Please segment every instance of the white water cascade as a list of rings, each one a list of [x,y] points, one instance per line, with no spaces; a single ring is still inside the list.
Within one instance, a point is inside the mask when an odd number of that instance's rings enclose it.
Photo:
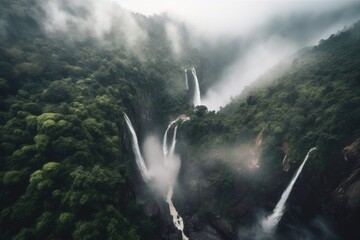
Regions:
[[[147,183],[151,184],[148,169],[146,165],[143,157],[140,151],[137,138],[136,133],[128,116],[124,112],[124,118],[126,122],[132,137],[132,146],[134,154],[136,159],[136,163],[139,169],[143,179]],[[175,161],[174,152],[175,154],[176,137],[178,125],[174,126],[172,142],[170,148],[170,152],[168,151],[167,140],[167,135],[170,128],[180,120],[183,122],[189,120],[190,118],[184,115],[177,118],[169,124],[165,132],[163,142],[164,165],[165,169],[174,164],[169,164],[173,162],[167,162],[170,161]],[[176,228],[181,231],[183,240],[189,240],[183,232],[184,228],[184,224],[183,220],[177,211],[172,201],[173,191],[173,180],[168,179],[168,190],[166,195],[166,199],[165,199],[169,206],[169,210],[172,217],[173,222]]]
[[[193,67],[191,70],[194,80],[195,90],[194,94],[193,103],[195,107],[201,105],[201,97],[199,83],[196,72],[195,68]]]
[[[172,144],[170,150],[170,157],[174,154],[176,142],[176,138],[177,130],[178,126],[176,125],[174,129]]]
[[[172,125],[176,123],[179,119],[178,117],[177,119],[176,119],[169,124],[164,134],[163,140],[163,144],[162,149],[163,147],[163,153],[165,159],[168,153],[167,142],[167,136],[168,132]]]
[[[140,150],[136,133],[134,129],[130,120],[126,114],[127,113],[124,113],[124,117],[130,132],[132,137],[132,147],[135,157],[137,166],[140,171],[142,177],[145,182],[148,182],[150,179],[146,165],[143,157],[140,151]]]
[[[309,156],[312,151],[316,150],[315,146],[309,150],[303,162],[298,169],[296,173],[293,177],[290,183],[287,187],[283,193],[272,214],[264,219],[263,220],[261,224],[262,228],[263,228],[264,232],[270,233],[274,233],[276,229],[277,225],[281,219],[285,211],[285,205],[288,198],[296,181],[302,170]]]
[[[181,231],[183,240],[188,240],[187,236],[184,233],[184,224],[183,220],[179,214],[178,213],[172,201],[173,191],[173,183],[171,182],[170,181],[166,199],[166,200],[169,206],[169,210],[171,215],[173,219],[173,222],[176,228]],[[170,149],[170,153],[168,157],[164,153],[165,165],[166,167],[167,161],[172,161],[174,155],[176,142],[176,137],[178,125],[177,124],[174,128],[173,137]],[[186,121],[190,119],[187,117],[178,117],[178,118],[170,123],[164,135],[163,144],[163,152],[167,152],[167,133],[170,127],[179,120]]]
[[[176,228],[181,231],[183,240],[188,240],[187,236],[185,235],[183,231],[184,227],[184,223],[182,218],[181,217],[178,213],[172,201],[173,189],[171,184],[170,184],[168,189],[167,198],[166,200],[169,205],[169,207],[170,213],[173,218],[173,222]]]
[[[185,74],[185,79],[186,89],[189,90],[189,86],[187,73],[187,69],[184,70]]]

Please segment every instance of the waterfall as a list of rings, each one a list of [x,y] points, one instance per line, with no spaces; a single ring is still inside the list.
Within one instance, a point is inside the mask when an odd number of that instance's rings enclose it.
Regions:
[[[124,117],[130,132],[132,137],[132,147],[135,157],[137,166],[140,171],[142,177],[145,182],[147,182],[150,180],[146,165],[140,150],[136,133],[134,129],[130,120],[126,114],[127,113],[124,113]]]
[[[173,222],[176,228],[181,231],[183,240],[189,240],[186,236],[183,231],[184,229],[184,225],[183,220],[179,214],[178,213],[172,201],[173,191],[173,183],[169,181],[169,186],[166,198],[166,202],[168,203],[169,207],[170,214],[173,218]],[[177,124],[174,128],[172,141],[168,158],[167,159],[167,155],[164,154],[165,164],[166,167],[167,161],[172,161],[174,155],[176,142],[176,138],[178,125]],[[183,121],[186,121],[190,119],[187,117],[178,117],[177,119],[171,122],[165,132],[163,142],[163,150],[166,149],[166,154],[167,152],[167,133],[170,127],[180,119]]]
[[[185,79],[186,89],[189,90],[188,78],[187,73],[187,69],[184,70],[185,74]]]
[[[176,228],[181,231],[183,240],[188,240],[188,239],[184,233],[183,231],[184,227],[183,219],[181,217],[178,213],[172,201],[173,189],[171,184],[170,184],[168,189],[167,198],[166,200],[169,205],[169,207],[170,213],[173,218],[173,222]]]
[[[132,137],[132,146],[133,150],[136,160],[137,165],[144,181],[148,183],[153,183],[149,182],[150,178],[149,175],[148,170],[143,157],[140,151],[137,138],[136,133],[128,116],[124,112],[124,118],[126,122]],[[178,125],[174,126],[173,136],[169,154],[168,157],[167,136],[168,132],[171,127],[180,120],[185,121],[191,119],[187,116],[181,115],[169,124],[166,130],[164,135],[163,144],[162,148],[164,156],[164,166],[166,171],[170,171],[170,165],[167,165],[167,161],[175,161],[175,157],[174,155],[176,142],[176,138]],[[183,220],[177,211],[172,201],[173,191],[173,180],[167,179],[169,185],[166,197],[166,201],[168,204],[170,213],[173,219],[172,219],[175,226],[182,234],[182,240],[189,240],[183,232],[184,228],[184,224]],[[156,176],[153,177],[156,178]]]
[[[164,134],[163,141],[163,153],[165,159],[168,153],[167,142],[167,136],[168,132],[172,125],[176,123],[179,119],[180,118],[175,119],[174,121],[170,122]]]
[[[315,150],[316,148],[314,147],[309,150],[303,162],[298,169],[296,173],[293,177],[290,183],[287,187],[283,193],[272,214],[264,219],[261,224],[264,231],[268,233],[273,233],[276,229],[277,225],[281,219],[285,211],[285,205],[288,198],[296,181],[302,170],[311,152]]]
[[[193,103],[195,107],[199,105],[201,105],[201,96],[200,91],[199,82],[197,77],[195,68],[193,67],[191,70],[194,80],[195,90],[194,94]]]
[[[172,144],[170,150],[170,156],[172,156],[174,154],[176,142],[176,138],[177,130],[178,126],[176,125],[174,129]]]

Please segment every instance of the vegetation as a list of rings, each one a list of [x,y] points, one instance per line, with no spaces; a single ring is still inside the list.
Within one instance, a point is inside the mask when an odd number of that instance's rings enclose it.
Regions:
[[[310,192],[321,207],[319,211],[329,214],[328,198],[346,172],[345,164],[338,160],[341,149],[360,135],[360,43],[360,23],[323,41],[317,46],[300,51],[287,69],[273,77],[271,72],[260,79],[262,88],[250,87],[230,104],[216,113],[207,110],[205,106],[192,107],[183,80],[183,67],[193,63],[199,67],[199,76],[214,76],[202,84],[202,89],[206,89],[221,72],[224,66],[235,58],[236,43],[222,43],[218,49],[207,49],[206,54],[187,47],[182,58],[174,57],[164,29],[169,19],[165,16],[144,17],[138,14],[131,14],[150,35],[141,50],[141,57],[127,47],[121,34],[118,45],[102,44],[90,37],[78,41],[72,41],[63,36],[54,37],[45,33],[40,23],[43,17],[35,1],[15,0],[4,0],[0,7],[1,20],[6,21],[6,34],[0,36],[0,239],[160,239],[158,222],[146,217],[141,205],[137,204],[132,185],[139,177],[133,158],[129,137],[123,117],[124,112],[128,113],[141,136],[143,126],[166,126],[170,117],[186,112],[192,119],[180,125],[179,138],[188,145],[181,153],[189,157],[181,164],[200,171],[205,183],[197,193],[198,202],[185,209],[190,217],[196,212],[204,218],[208,212],[225,215],[235,222],[247,218],[255,206],[269,208],[278,198],[290,175],[280,171],[285,153],[296,167],[311,146],[318,146],[317,154],[308,164],[308,186],[315,182],[326,191]],[[228,150],[240,146],[253,146],[260,131],[263,139],[260,149],[260,168],[250,173],[245,162],[234,166]],[[186,184],[186,173],[180,173],[180,186]],[[186,28],[181,28],[181,33],[186,40]],[[242,156],[239,161],[245,161],[247,156]],[[191,185],[188,189],[190,195],[193,190]],[[221,152],[218,148],[227,147]]]
[[[183,82],[183,70],[170,53],[170,48],[164,33],[155,36],[162,44],[163,51],[154,51],[154,44],[143,51],[148,54],[140,58],[122,44],[112,47],[101,46],[94,38],[75,43],[63,38],[52,38],[43,31],[38,10],[34,1],[4,1],[0,10],[2,18],[6,21],[6,36],[0,36],[0,183],[0,239],[156,239],[154,221],[145,217],[141,207],[135,201],[131,180],[138,177],[130,145],[130,140],[123,117],[123,111],[130,115],[138,130],[141,126],[155,122],[167,122],[169,116],[178,114],[189,107],[185,89],[172,84]],[[139,22],[143,21],[149,31],[164,29],[164,18],[143,19],[143,16],[133,15]]]
[[[253,203],[245,206],[272,208],[271,200],[275,204],[289,180],[290,175],[282,171],[282,163],[285,153],[290,160],[293,172],[303,159],[310,148],[316,146],[318,149],[303,173],[308,179],[302,188],[314,189],[307,193],[312,195],[312,216],[318,214],[331,215],[330,208],[331,191],[336,188],[347,172],[345,163],[340,155],[343,148],[360,136],[360,89],[359,85],[360,67],[360,23],[356,23],[353,27],[322,41],[315,47],[304,49],[297,54],[288,68],[279,75],[277,68],[264,75],[257,83],[245,90],[243,94],[216,113],[209,111],[204,107],[198,108],[196,112],[191,114],[192,121],[184,123],[182,139],[190,144],[190,158],[195,167],[204,169],[210,162],[229,161],[229,153],[222,153],[228,146],[235,148],[244,145],[255,146],[255,139],[263,129],[260,161],[258,170],[249,170],[246,165],[240,162],[250,160],[240,158],[244,151],[239,153],[235,162],[239,168],[224,166],[214,163],[212,168],[206,172],[205,178],[210,184],[199,198],[203,198],[205,202],[193,209],[200,208],[204,211],[215,212],[239,221],[239,217],[233,210],[250,199]],[[210,204],[207,199],[218,199],[217,204]],[[295,200],[294,205],[304,204]],[[316,181],[318,188],[311,187]],[[231,174],[241,175],[233,178]],[[210,151],[215,154],[203,154]]]

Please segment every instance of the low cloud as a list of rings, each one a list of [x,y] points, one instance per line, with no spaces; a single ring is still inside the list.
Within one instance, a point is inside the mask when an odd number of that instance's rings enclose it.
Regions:
[[[142,29],[132,13],[121,8],[119,4],[111,0],[95,1],[97,0],[80,0],[76,1],[62,0],[52,0],[46,1],[42,0],[38,0],[38,5],[45,13],[45,18],[41,21],[46,32],[50,35],[65,37],[72,41],[82,41],[88,38],[96,39],[101,43],[106,43],[124,45],[128,48],[135,51],[147,40],[147,32]]]
[[[350,25],[360,19],[360,4],[352,3],[348,6],[343,6],[336,9],[336,5],[332,5],[319,12],[314,12],[314,9],[309,9],[305,7],[297,13],[291,12],[270,18],[267,23],[254,29],[249,35],[240,37],[239,49],[238,58],[231,65],[226,67],[218,81],[208,89],[206,93],[203,93],[203,104],[207,106],[210,110],[219,110],[219,108],[229,103],[233,97],[235,97],[241,93],[245,87],[251,84],[270,69],[300,49],[309,46],[317,44],[319,40],[324,39]]]
[[[172,51],[175,56],[181,56],[182,50],[182,37],[180,32],[179,31],[179,26],[169,21],[170,22],[166,23],[165,30],[166,28],[166,34],[167,38],[170,43]]]
[[[264,217],[265,212],[259,212],[257,216],[257,221],[252,225],[247,227],[243,227],[238,231],[238,235],[239,239],[258,240],[338,240],[339,238],[334,232],[330,224],[323,218],[319,216],[310,221],[308,225],[304,226],[300,225],[287,225],[284,230],[279,233],[268,233],[261,227],[261,222]]]
[[[7,25],[6,21],[0,18],[0,40],[3,39],[5,39],[7,35],[7,29],[6,31]]]
[[[162,144],[159,137],[155,135],[150,134],[145,138],[143,146],[144,158],[146,162],[148,170],[149,176],[151,180],[150,184],[155,192],[161,196],[166,197],[167,192],[170,185],[174,185],[176,182],[181,163],[180,157],[176,153],[170,154],[165,158],[163,154],[162,148]]]

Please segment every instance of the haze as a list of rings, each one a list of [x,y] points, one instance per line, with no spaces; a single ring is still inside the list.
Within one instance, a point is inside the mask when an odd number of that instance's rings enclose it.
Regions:
[[[55,38],[65,36],[72,41],[81,41],[90,36],[95,39],[101,44],[109,44],[114,45],[122,43],[139,58],[143,58],[142,47],[149,39],[149,34],[126,9],[150,16],[156,14],[166,14],[168,18],[165,28],[167,38],[170,44],[174,56],[181,57],[184,46],[190,45],[203,51],[207,51],[204,45],[220,48],[219,42],[238,42],[239,46],[235,53],[236,58],[229,63],[223,63],[214,80],[209,81],[210,76],[199,76],[202,103],[212,110],[217,110],[229,103],[232,98],[240,94],[244,88],[255,81],[261,75],[280,61],[304,47],[313,45],[360,19],[360,3],[354,0],[336,1],[299,1],[291,0],[265,1],[199,0],[195,1],[183,0],[136,0],[104,0],[100,3],[95,0],[79,0],[74,2],[67,0],[36,0],[37,4],[46,12],[46,19],[41,19],[44,29],[50,34],[55,34]],[[189,34],[190,41],[185,42],[180,33],[178,23],[184,23]],[[0,31],[5,26],[0,18]],[[187,62],[186,65],[197,67],[195,63]],[[0,37],[7,32],[1,31]]]
[[[200,38],[216,44],[217,40],[227,38],[238,38],[247,43],[247,47],[240,47],[237,60],[224,71],[218,81],[205,92],[202,92],[203,98],[202,103],[212,110],[217,110],[228,103],[231,98],[240,94],[242,90],[270,68],[289,55],[304,47],[317,44],[319,40],[324,39],[335,33],[359,19],[359,4],[354,0],[336,1],[312,1],[282,0],[275,1],[267,0],[260,1],[208,0],[186,1],[172,0],[158,0],[152,1],[140,0],[136,1],[116,0],[126,9],[148,15],[159,14],[165,12],[174,19],[185,22],[193,35],[194,42]],[[177,45],[176,52],[180,51]],[[201,82],[207,79],[200,79]]]

